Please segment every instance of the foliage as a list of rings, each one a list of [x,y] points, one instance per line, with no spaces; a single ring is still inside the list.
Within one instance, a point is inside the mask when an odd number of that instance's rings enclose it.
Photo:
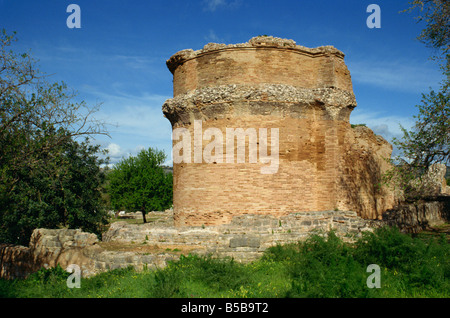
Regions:
[[[430,165],[437,162],[450,163],[450,92],[449,88],[450,82],[444,84],[439,92],[431,90],[429,94],[422,94],[422,105],[418,105],[419,114],[415,116],[416,122],[412,131],[408,131],[402,127],[403,135],[403,140],[394,139],[394,143],[403,151],[403,155],[410,160],[409,165],[415,168],[422,175]]]
[[[420,22],[421,21],[425,22],[426,26],[418,37],[418,39],[429,47],[437,50],[434,58],[443,60],[444,65],[442,66],[448,75],[449,69],[450,62],[450,57],[449,53],[450,47],[450,3],[446,0],[412,0],[410,3],[411,7],[404,11],[412,11],[418,8],[421,13],[416,19]]]
[[[401,276],[403,285],[408,286],[411,291],[425,289],[440,289],[449,287],[450,253],[449,245],[445,237],[441,237],[438,241],[433,239],[427,242],[404,235],[394,228],[384,228],[379,230],[376,234],[370,233],[366,233],[356,246],[355,258],[360,261],[372,262],[384,267],[387,271],[391,271]]]
[[[69,227],[79,227],[88,231],[94,231],[104,218],[98,189],[102,181],[102,174],[98,166],[105,162],[97,158],[99,147],[90,145],[87,139],[77,143],[76,138],[104,132],[102,124],[90,118],[96,108],[87,107],[84,102],[78,103],[72,101],[77,95],[68,90],[65,84],[50,84],[46,82],[46,77],[36,69],[35,62],[28,54],[18,54],[8,49],[14,41],[14,36],[8,36],[4,30],[0,34],[0,241],[18,244],[28,244],[32,230],[38,227],[54,228],[62,226]]]
[[[97,233],[101,230],[100,226],[106,223],[106,214],[102,205],[100,187],[103,182],[104,178],[99,165],[102,161],[97,158],[98,146],[93,146],[85,142],[80,143],[70,140],[58,147],[58,155],[50,161],[43,160],[43,164],[33,168],[25,167],[17,171],[11,169],[6,172],[19,180],[7,194],[7,196],[1,196],[2,207],[0,216],[1,224],[0,237],[2,241],[27,244],[32,232],[35,228],[52,228],[59,227],[80,228],[86,231]]]
[[[31,275],[28,279],[11,281],[0,280],[0,297],[140,297],[228,297],[232,298],[257,297],[321,297],[362,298],[385,297],[437,297],[448,298],[450,294],[450,278],[449,245],[445,239],[420,239],[401,233],[395,228],[382,228],[365,234],[353,244],[345,243],[332,232],[322,236],[316,235],[311,236],[305,241],[282,246],[280,245],[268,248],[261,259],[248,264],[237,263],[231,259],[218,259],[207,256],[190,255],[181,257],[179,261],[172,261],[165,269],[151,270],[145,269],[139,272],[131,268],[114,270],[81,280],[81,288],[70,289],[65,286],[65,274],[60,270],[44,270],[39,273]],[[381,269],[381,288],[368,288],[366,282],[369,275],[366,270],[369,264],[377,264]]]
[[[361,126],[366,127],[366,124],[351,124],[351,128],[355,128]]]
[[[393,138],[393,142],[402,153],[392,160],[393,166],[384,176],[384,182],[388,184],[393,185],[404,191],[405,200],[413,199],[414,200],[423,196],[426,189],[413,185],[418,183],[413,180],[421,180],[423,176],[427,173],[429,167],[435,163],[443,163],[447,165],[450,163],[450,92],[449,88],[450,82],[447,81],[438,93],[431,89],[430,94],[422,94],[422,105],[418,105],[419,114],[413,118],[417,119],[413,128],[410,132],[400,125],[403,135],[402,139]]]
[[[437,50],[432,59],[441,60],[440,65],[445,77],[439,91],[431,90],[426,94],[422,94],[421,105],[417,105],[419,113],[414,117],[416,121],[414,126],[410,132],[400,125],[403,134],[402,139],[393,138],[393,142],[402,153],[391,161],[395,166],[385,176],[385,182],[398,186],[405,193],[405,199],[418,199],[424,194],[411,184],[414,179],[420,180],[432,164],[437,163],[450,164],[450,94],[449,90],[450,62],[450,2],[442,0],[412,0],[410,4],[409,12],[419,7],[421,14],[416,19],[426,22],[426,26],[418,38],[429,47]]]
[[[145,213],[152,211],[161,211],[170,207],[172,203],[172,186],[173,181],[171,173],[165,173],[162,167],[166,156],[163,152],[152,148],[141,150],[136,157],[132,156],[122,159],[108,174],[108,191],[110,196],[111,204],[114,209],[122,209],[130,211],[142,211],[145,219]]]

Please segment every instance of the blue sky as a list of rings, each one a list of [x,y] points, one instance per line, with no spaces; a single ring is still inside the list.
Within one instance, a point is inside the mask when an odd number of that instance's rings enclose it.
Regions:
[[[418,12],[399,13],[408,7],[408,0],[345,0],[337,1],[315,0],[200,0],[196,1],[122,0],[0,0],[0,27],[10,32],[17,31],[18,41],[13,48],[19,52],[31,50],[34,57],[39,60],[39,70],[52,75],[49,80],[53,82],[63,81],[78,92],[78,98],[90,104],[104,103],[96,117],[116,125],[109,128],[111,138],[100,136],[95,140],[109,150],[112,163],[143,148],[154,147],[165,151],[170,164],[171,142],[171,125],[163,116],[161,107],[165,100],[172,97],[172,76],[164,62],[177,51],[190,48],[196,50],[211,42],[231,44],[247,42],[251,37],[264,34],[295,40],[297,44],[309,47],[332,45],[345,53],[345,61],[350,71],[358,107],[351,114],[351,123],[364,123],[388,140],[399,134],[399,124],[411,128],[423,92],[428,92],[430,87],[437,89],[443,78],[437,64],[429,59],[433,52],[415,39],[425,26],[414,19]],[[367,6],[373,2],[381,7],[381,29],[371,29],[366,26]],[[66,24],[68,5],[74,3],[81,7],[81,29],[69,29]]]

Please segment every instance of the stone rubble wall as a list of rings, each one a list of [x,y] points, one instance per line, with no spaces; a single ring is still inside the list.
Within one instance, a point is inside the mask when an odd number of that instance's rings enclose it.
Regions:
[[[280,218],[264,215],[243,215],[234,217],[229,225],[206,226],[173,227],[173,215],[169,213],[162,221],[143,224],[130,224],[124,221],[114,222],[100,241],[94,234],[82,232],[78,229],[36,229],[31,236],[29,247],[0,244],[0,278],[23,278],[43,267],[54,267],[58,264],[63,268],[67,268],[71,263],[79,266],[85,278],[108,270],[132,266],[136,269],[165,267],[169,261],[178,259],[181,254],[193,253],[218,257],[233,257],[236,261],[246,262],[254,260],[261,256],[268,247],[278,244],[297,242],[306,238],[311,232],[324,233],[332,228],[339,235],[347,238],[348,234],[358,234],[365,230],[370,230],[370,221],[362,219],[353,212],[326,211],[324,212],[310,212],[294,213]],[[134,247],[143,251],[110,250],[106,247],[120,244]],[[146,247],[157,247],[157,251],[147,252]]]
[[[426,173],[422,177],[417,179],[411,180],[409,184],[411,188],[410,191],[412,196],[421,197],[433,197],[441,195],[441,194],[448,195],[450,194],[450,187],[447,186],[445,177],[447,169],[446,165],[439,163],[430,165]]]
[[[441,196],[434,198],[430,201],[425,201],[423,200],[418,202],[400,205],[394,209],[390,209],[383,213],[383,221],[386,225],[399,227],[401,231],[409,233],[417,233],[426,228],[450,222],[450,196],[441,195]]]
[[[0,278],[23,278],[43,267],[55,267],[58,263],[62,268],[66,268],[71,264],[76,264],[81,268],[83,277],[88,277],[109,270],[131,266],[138,270],[145,268],[163,268],[171,261],[179,259],[180,255],[195,254],[217,257],[231,257],[240,262],[248,262],[258,259],[267,248],[279,244],[295,243],[303,240],[312,234],[326,235],[328,231],[332,230],[345,241],[353,241],[365,231],[371,231],[375,228],[386,225],[399,227],[403,232],[417,232],[427,227],[441,224],[450,221],[450,196],[441,196],[432,201],[401,205],[384,213],[383,220],[370,220],[359,217],[356,212],[342,211],[298,212],[277,218],[273,216],[246,214],[233,217],[231,223],[215,226],[195,226],[175,227],[173,221],[173,213],[169,210],[159,213],[160,218],[156,221],[145,224],[132,224],[122,221],[113,223],[100,240],[93,234],[83,232],[78,229],[36,229],[33,233],[28,247],[0,244]],[[111,249],[111,246],[122,246],[122,249]]]
[[[157,245],[161,247],[168,246],[192,246],[192,252],[204,254],[212,254],[220,257],[229,256],[239,261],[247,261],[257,259],[268,247],[278,244],[286,244],[300,241],[316,230],[323,233],[333,229],[339,236],[344,238],[352,234],[356,235],[365,230],[370,230],[370,224],[374,222],[357,217],[356,212],[330,211],[322,212],[304,212],[294,213],[278,218],[268,215],[242,215],[233,217],[231,223],[217,226],[196,226],[176,227],[156,226],[150,223],[141,225],[131,224],[124,222],[117,222],[111,225],[110,229],[103,235],[103,242],[133,242]]]
[[[33,232],[30,242],[29,247],[0,244],[0,278],[12,279],[17,278],[24,278],[30,274],[37,271],[42,268],[48,268],[55,267],[59,264],[62,268],[66,268],[71,264],[75,264],[80,267],[83,277],[88,277],[109,270],[133,266],[137,269],[142,269],[145,264],[149,268],[164,267],[168,261],[173,259],[173,256],[165,253],[161,253],[156,255],[144,254],[122,251],[110,251],[101,247],[100,242],[94,234],[83,232],[78,229],[37,229]]]

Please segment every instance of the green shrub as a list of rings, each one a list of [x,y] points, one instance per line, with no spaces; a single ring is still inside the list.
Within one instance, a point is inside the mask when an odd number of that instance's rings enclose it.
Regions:
[[[12,282],[12,287],[16,287],[15,297],[27,298],[44,297],[58,298],[66,296],[66,280],[70,274],[63,269],[58,265],[54,268],[49,268],[47,269],[43,268],[36,272],[28,276],[28,278],[24,280],[16,280]]]
[[[56,267],[48,268],[49,269],[43,268],[42,268],[38,271],[32,274],[28,277],[28,281],[30,282],[44,284],[49,284],[58,283],[62,281],[66,281],[68,277],[70,274],[66,271],[58,264]]]
[[[180,260],[172,263],[166,268],[155,273],[155,284],[152,291],[153,297],[172,297],[174,296],[181,297],[185,295],[196,295],[206,293],[213,293],[217,295],[227,291],[236,289],[248,283],[251,275],[244,265],[237,263],[231,259],[219,259],[208,256],[189,255],[188,257],[181,256]]]
[[[365,268],[352,258],[351,248],[346,244],[331,231],[327,236],[314,235],[305,241],[297,244],[284,247],[278,246],[269,249],[266,257],[285,262],[291,279],[291,287],[286,294],[287,297],[365,297],[368,292],[365,281],[366,277]]]
[[[351,128],[355,128],[361,126],[366,127],[366,124],[351,124]]]
[[[366,232],[355,244],[346,244],[332,232],[325,236],[312,236],[304,242],[282,246],[275,246],[267,250],[263,259],[284,263],[290,276],[291,288],[287,291],[286,296],[291,297],[410,297],[419,295],[421,297],[442,297],[449,294],[449,275],[450,271],[449,256],[449,246],[445,239],[424,241],[402,233],[397,228],[385,228],[377,229],[374,233]],[[382,270],[381,277],[382,289],[371,289],[367,287],[366,280],[369,274],[365,271],[370,264],[378,264]]]
[[[180,297],[181,290],[180,285],[182,278],[179,272],[172,269],[163,270],[157,271],[156,270],[154,278],[154,283],[150,291],[151,296],[157,298],[165,298]]]
[[[193,273],[193,277],[198,280],[201,281],[209,287],[212,287],[220,291],[223,290],[234,289],[247,283],[249,279],[249,273],[245,270],[245,266],[236,262],[231,259],[218,259],[210,257],[196,257],[194,256],[190,258],[186,258],[179,263],[183,265],[187,260],[195,270]]]
[[[408,269],[408,268],[420,254],[421,256],[426,248],[425,242],[419,240],[415,240],[411,237],[400,232],[398,229],[394,228],[385,227],[376,230],[375,233],[365,232],[360,240],[356,244],[355,257],[361,262],[365,262],[370,264],[375,263],[382,267],[401,269]]]

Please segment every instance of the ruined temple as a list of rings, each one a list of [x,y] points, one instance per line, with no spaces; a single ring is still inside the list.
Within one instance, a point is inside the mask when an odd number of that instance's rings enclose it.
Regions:
[[[381,175],[388,167],[386,160],[391,157],[392,146],[380,136],[375,135],[369,128],[363,126],[351,127],[349,120],[351,112],[357,105],[350,74],[341,51],[331,46],[312,48],[303,47],[290,40],[266,36],[251,38],[247,43],[229,45],[210,43],[200,50],[184,50],[174,54],[166,63],[173,76],[173,97],[165,102],[162,108],[173,128],[174,176],[174,217],[176,225],[215,225],[229,223],[234,216],[245,214],[263,214],[279,217],[298,212],[329,211],[354,211],[363,218],[379,219],[384,211],[393,207],[395,198],[391,192],[380,186]]]

